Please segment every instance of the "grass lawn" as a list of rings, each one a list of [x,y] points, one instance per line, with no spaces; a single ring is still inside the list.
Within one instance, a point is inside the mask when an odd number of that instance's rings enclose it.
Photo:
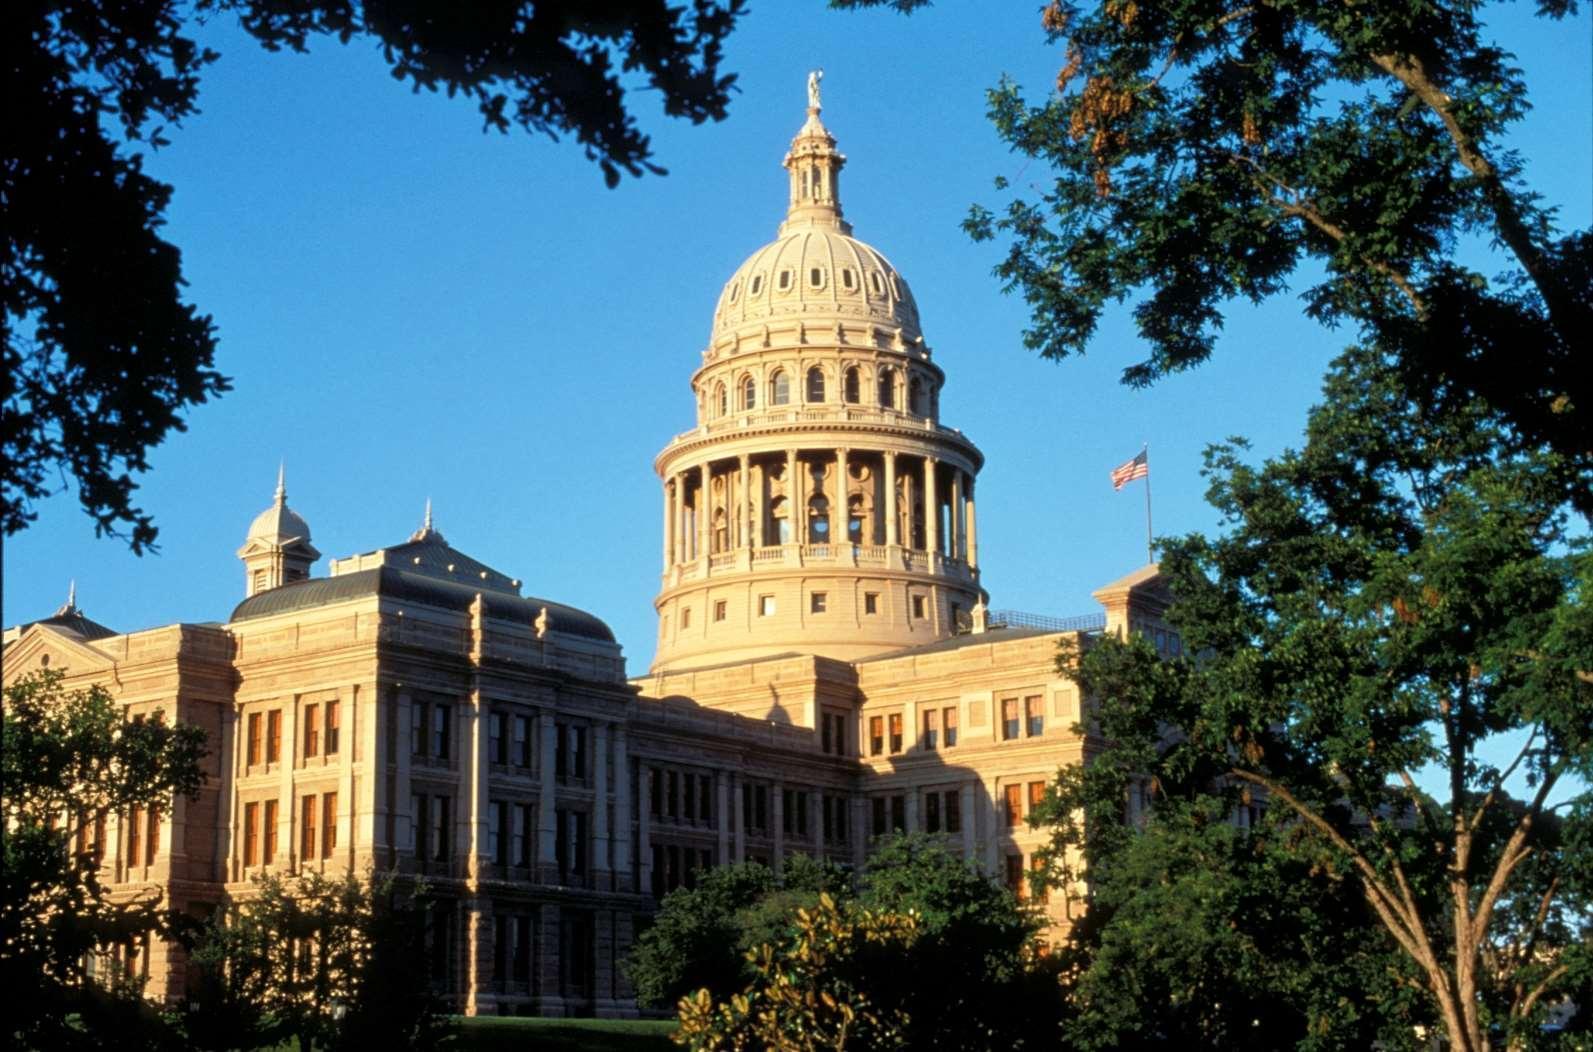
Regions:
[[[455,1052],[588,1052],[671,1050],[679,1048],[669,1038],[677,1025],[675,1020],[613,1020],[518,1017],[467,1017],[454,1019],[455,1035],[448,1045]]]

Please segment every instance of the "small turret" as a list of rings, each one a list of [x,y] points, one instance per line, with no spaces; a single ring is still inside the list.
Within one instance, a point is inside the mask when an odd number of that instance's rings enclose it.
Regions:
[[[305,520],[289,508],[286,502],[285,469],[279,465],[279,475],[273,504],[254,519],[243,546],[236,552],[246,567],[246,597],[273,588],[309,577],[310,568],[321,555],[311,543],[310,530]]]

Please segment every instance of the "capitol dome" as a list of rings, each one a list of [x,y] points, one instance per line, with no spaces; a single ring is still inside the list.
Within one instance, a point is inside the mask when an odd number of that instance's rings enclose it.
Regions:
[[[740,265],[724,286],[716,306],[710,344],[714,347],[740,347],[740,338],[764,333],[772,326],[800,325],[833,330],[837,324],[863,332],[872,329],[888,341],[913,344],[921,339],[918,310],[908,286],[892,264],[873,247],[851,236],[851,226],[843,217],[839,194],[839,173],[847,159],[837,151],[835,140],[820,120],[817,105],[810,105],[806,120],[794,138],[782,165],[790,172],[789,209],[775,240],[754,252]]]

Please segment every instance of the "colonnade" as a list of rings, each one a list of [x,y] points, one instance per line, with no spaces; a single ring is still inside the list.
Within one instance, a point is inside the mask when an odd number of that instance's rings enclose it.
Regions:
[[[780,454],[747,454],[682,467],[664,477],[663,567],[694,562],[703,557],[787,544],[815,545],[836,544],[882,545],[933,553],[978,567],[974,474],[961,466],[930,455],[912,455],[886,451],[789,447]],[[850,466],[860,461],[881,472],[883,484],[866,486],[857,537],[852,535]],[[770,482],[779,479],[783,492],[776,494]],[[925,495],[933,497],[926,508]]]

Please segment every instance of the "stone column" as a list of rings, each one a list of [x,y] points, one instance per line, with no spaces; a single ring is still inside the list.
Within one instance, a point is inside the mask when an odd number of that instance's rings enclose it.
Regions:
[[[963,857],[972,862],[975,854],[975,783],[970,782],[963,785],[960,790],[960,814]]]
[[[773,846],[771,863],[774,873],[778,875],[783,871],[784,851],[784,784],[777,781],[772,784],[770,790],[770,812]]]
[[[663,561],[664,570],[668,570],[674,562],[673,537],[673,524],[672,487],[670,479],[664,478],[663,483]]]
[[[536,870],[540,882],[551,883],[557,879],[556,839],[556,784],[555,779],[557,739],[554,716],[551,712],[543,711],[539,718],[541,768],[539,782],[538,819],[538,853]]]
[[[730,863],[731,814],[728,800],[729,790],[729,773],[721,771],[715,771],[714,778],[716,796],[715,801],[716,808],[715,815],[717,830],[717,848],[716,859],[718,865],[725,865]]]
[[[867,844],[869,837],[868,816],[869,800],[865,797],[858,797],[851,800],[850,812],[852,828],[851,842],[854,867],[861,869],[866,862]]]
[[[294,790],[293,775],[298,746],[297,717],[300,696],[294,694],[283,707],[281,748],[278,759],[279,783],[278,847],[288,864],[296,864],[299,860],[300,844],[295,836],[300,805]]]
[[[623,724],[616,724],[614,732],[614,827],[611,833],[615,890],[623,892],[633,890],[634,878],[630,856],[632,825],[630,810],[630,769],[627,746],[627,735]]]
[[[967,558],[970,568],[976,568],[978,564],[976,518],[974,492],[974,476],[970,474],[968,480],[966,490],[967,540]]]
[[[786,476],[787,481],[786,494],[790,543],[803,544],[805,539],[805,513],[802,505],[800,477],[799,473],[800,463],[796,449],[792,448],[786,450],[787,463]]]
[[[375,845],[385,838],[384,806],[385,766],[381,761],[374,726],[375,708],[369,715],[362,710],[362,694],[358,684],[352,684],[340,703],[343,714],[345,740],[340,743],[340,779],[337,844],[351,871],[355,868],[357,857],[356,850],[363,824],[359,819],[362,814],[369,816],[371,859],[376,859]],[[372,773],[361,785],[356,779],[354,769],[356,757]],[[366,800],[356,800],[356,790],[363,790]]]
[[[674,477],[674,492],[673,501],[675,525],[673,535],[674,561],[677,565],[686,562],[690,548],[690,537],[687,529],[686,488],[687,475],[683,472],[677,472]]]
[[[742,790],[744,782],[740,777],[735,777],[731,787],[735,820],[734,844],[735,848],[734,862],[740,863],[745,861],[746,823],[747,819],[744,794]]]
[[[608,724],[599,721],[592,726],[593,748],[592,871],[591,887],[598,890],[610,890],[612,878],[609,851],[610,832],[609,824],[608,757]]]
[[[635,890],[637,894],[647,895],[651,893],[652,879],[652,858],[650,838],[651,798],[651,777],[647,764],[639,760],[637,766],[638,790],[638,813],[637,817],[638,839],[638,856],[637,863],[638,883]]]
[[[965,557],[965,537],[962,519],[963,511],[963,501],[962,470],[954,467],[952,473],[952,483],[949,548],[951,556],[958,559]]]
[[[767,474],[765,467],[760,465],[756,467],[757,481],[751,496],[752,511],[751,534],[754,547],[766,547],[769,543],[766,533],[766,497],[765,490]]]
[[[937,461],[932,457],[926,456],[924,462],[924,487],[923,504],[925,512],[925,552],[932,554],[939,552],[939,536],[938,493],[936,483]]]
[[[1000,875],[1000,841],[1009,835],[1009,830],[1005,824],[1004,805],[996,778],[990,778],[985,781],[984,787],[988,803],[982,816],[986,821],[989,834],[986,840],[985,860],[984,867],[987,873],[992,876]]]
[[[750,467],[750,458],[746,453],[739,456],[740,506],[736,516],[736,528],[740,534],[738,538],[741,547],[752,548],[754,541],[754,532],[752,526],[753,506]]]
[[[919,803],[920,791],[915,787],[910,786],[904,790],[905,800],[905,820],[907,833],[914,833],[920,831],[919,812]]]
[[[895,546],[900,544],[897,494],[896,463],[897,454],[893,451],[884,451],[884,488],[885,542],[887,546]]]
[[[697,503],[697,557],[702,560],[712,552],[712,523],[711,466],[706,462],[700,466],[700,488]]]
[[[846,448],[837,448],[836,453],[836,479],[834,489],[835,499],[830,520],[831,542],[835,544],[850,543],[848,524],[849,520],[848,491],[849,485],[847,453]]]
[[[412,743],[411,739],[412,699],[408,693],[399,692],[396,696],[395,707],[397,724],[397,743],[394,812],[394,825],[395,849],[410,847],[413,843],[415,818],[410,811],[412,794],[411,773]],[[421,853],[422,845],[414,845],[416,857]]]
[[[217,803],[219,818],[216,833],[214,878],[224,883],[238,879],[239,874],[235,864],[233,831],[237,828],[239,813],[237,785],[238,781],[240,740],[244,736],[237,733],[239,717],[235,708],[229,705],[222,710],[219,748],[220,768]]]

